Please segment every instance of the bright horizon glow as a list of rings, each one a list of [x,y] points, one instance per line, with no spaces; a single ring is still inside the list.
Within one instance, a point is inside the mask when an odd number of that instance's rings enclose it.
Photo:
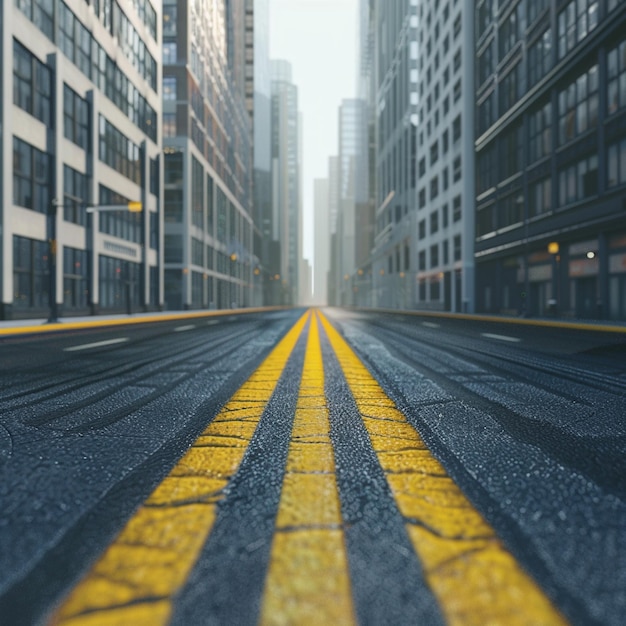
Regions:
[[[303,231],[303,257],[308,259],[314,270],[313,231],[313,179],[328,177],[328,158],[338,153],[338,109],[343,99],[355,97],[357,66],[357,54],[358,0],[270,0],[270,58],[275,59],[284,59],[292,63],[293,81],[298,87],[298,100],[303,122],[303,170],[302,175]]]

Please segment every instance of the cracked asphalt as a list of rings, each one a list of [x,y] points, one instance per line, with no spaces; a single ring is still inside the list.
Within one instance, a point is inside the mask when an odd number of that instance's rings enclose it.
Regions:
[[[626,334],[618,328],[400,314],[389,312],[297,309],[107,325],[0,334],[0,623],[12,626],[48,624],[400,624],[622,624],[626,606]]]

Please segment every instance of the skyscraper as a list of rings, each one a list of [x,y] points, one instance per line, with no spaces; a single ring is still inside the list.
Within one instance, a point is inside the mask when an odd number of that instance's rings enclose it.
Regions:
[[[3,134],[0,155],[0,242],[1,318],[70,315],[103,312],[156,309],[162,304],[161,281],[160,143],[161,131],[160,5],[143,0],[128,3],[69,0],[42,2],[3,2],[1,15],[0,48],[3,68],[0,97],[0,126]]]
[[[299,295],[299,276],[302,256],[300,247],[301,235],[300,138],[298,103],[298,88],[292,83],[291,65],[285,60],[271,60],[271,126],[272,138],[271,145],[272,167],[272,211],[270,231],[271,235],[269,257],[266,264],[269,269],[272,285],[270,289],[272,304],[297,304]]]
[[[476,217],[477,309],[484,312],[626,319],[626,74],[626,3],[618,0],[550,1],[544,0],[498,2],[482,0],[476,3],[477,190]]]
[[[417,289],[413,305],[421,309],[467,312],[474,311],[474,110],[474,53],[473,34],[474,12],[471,4],[448,1],[422,0],[417,6],[415,50],[417,67],[411,69],[417,91],[416,161],[411,176],[417,188],[417,227],[411,234],[411,248],[417,251]]]
[[[314,180],[314,278],[314,286],[313,293],[315,305],[320,306],[327,303],[328,293],[328,274],[330,266],[330,244],[331,240],[330,233],[329,188],[328,178]]]
[[[228,3],[203,0],[191,3],[166,0],[163,10],[163,52],[164,56],[163,97],[165,212],[165,295],[169,309],[248,306],[253,302],[255,258],[253,249],[252,190],[252,121],[249,110],[249,88],[246,78],[250,61],[245,58],[245,32],[252,28],[245,20],[245,0]]]
[[[405,307],[414,301],[415,286],[412,271],[415,267],[415,251],[411,252],[411,236],[415,229],[415,182],[416,128],[415,115],[416,111],[415,84],[411,82],[412,71],[416,69],[415,24],[417,8],[410,0],[399,0],[395,2],[376,1],[375,12],[376,111],[376,187],[375,236],[372,257],[374,305],[386,307]]]

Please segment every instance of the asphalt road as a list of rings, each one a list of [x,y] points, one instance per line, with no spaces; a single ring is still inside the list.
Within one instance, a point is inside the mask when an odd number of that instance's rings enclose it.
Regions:
[[[624,624],[626,601],[626,333],[546,325],[330,309],[320,315],[302,310],[260,312],[35,333],[0,334],[0,624],[254,624],[258,623],[467,624]]]

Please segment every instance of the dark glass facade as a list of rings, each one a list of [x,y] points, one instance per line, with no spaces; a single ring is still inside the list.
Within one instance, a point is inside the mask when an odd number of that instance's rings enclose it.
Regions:
[[[476,87],[477,91],[476,142],[476,239],[477,311],[490,313],[626,320],[626,3],[609,0],[560,1],[520,0],[501,2],[482,0],[476,3]]]

